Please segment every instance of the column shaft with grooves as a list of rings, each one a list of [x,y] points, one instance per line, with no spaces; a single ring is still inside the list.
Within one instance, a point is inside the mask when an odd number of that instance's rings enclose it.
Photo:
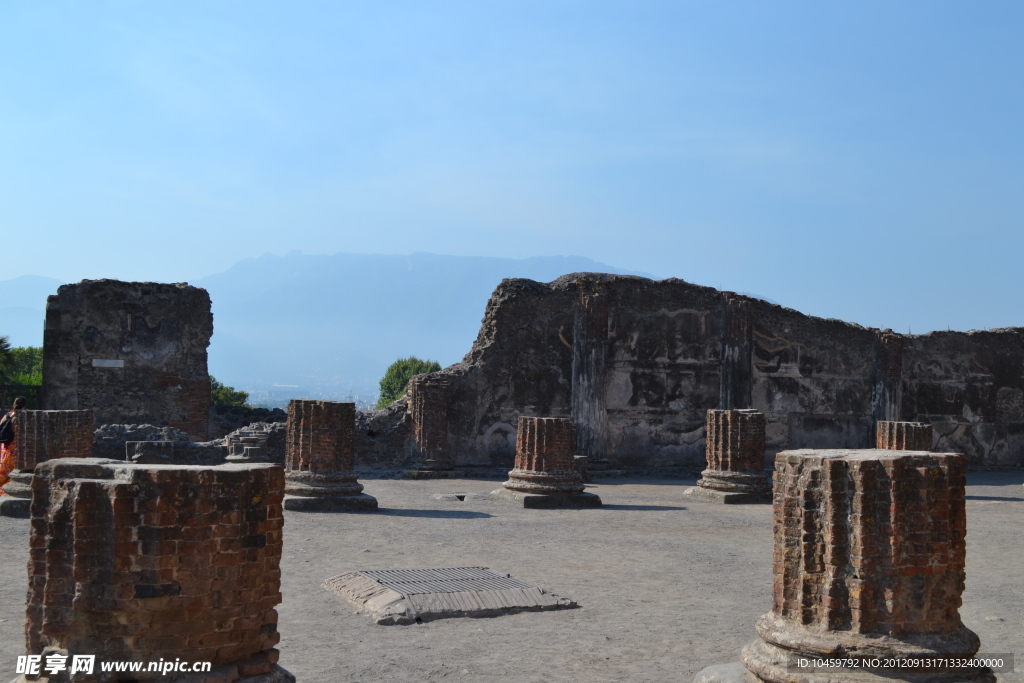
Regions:
[[[362,494],[363,486],[359,484],[354,470],[355,410],[354,403],[296,399],[289,402],[288,410],[285,488],[287,495],[283,506],[290,510],[325,510],[376,509],[377,503],[373,497]]]
[[[706,444],[707,469],[702,472],[702,478],[698,483],[701,488],[727,492],[744,493],[765,493],[770,490],[771,482],[764,468],[765,438],[765,417],[755,410],[744,409],[740,410],[707,410]]]
[[[979,648],[978,636],[963,626],[959,614],[965,578],[965,456],[958,454],[868,450],[801,450],[778,453],[774,489],[774,577],[772,611],[760,618],[756,628],[761,638],[744,648],[741,659],[749,670],[765,681],[836,681],[837,675],[787,671],[787,659],[793,656],[818,657],[872,655],[904,659],[916,657],[971,657]],[[966,680],[954,672],[937,671],[934,680]],[[920,672],[907,671],[911,679]]]
[[[571,420],[562,418],[547,418],[519,416],[515,467],[509,474],[509,480],[503,485],[506,489],[523,492],[543,494],[566,494],[583,492],[584,487],[581,476],[573,469],[573,451],[575,443],[575,433]]]
[[[876,448],[887,450],[931,451],[933,442],[933,429],[931,424],[923,423],[881,421],[876,423]]]
[[[40,463],[32,482],[33,490],[26,637],[27,653],[40,654],[44,648],[65,648],[70,654],[97,655],[98,661],[132,661],[183,660],[212,662],[213,668],[245,663],[233,673],[274,670],[281,574],[283,470],[275,465],[202,467],[164,466],[157,468],[111,460],[67,458]],[[120,679],[141,680],[169,678],[143,669],[143,673],[123,673]],[[279,680],[295,681],[285,671]]]
[[[409,407],[413,424],[413,436],[420,461],[419,466],[428,469],[452,469],[448,446],[448,405],[450,386],[448,378],[429,375],[421,375],[411,379],[409,385]]]

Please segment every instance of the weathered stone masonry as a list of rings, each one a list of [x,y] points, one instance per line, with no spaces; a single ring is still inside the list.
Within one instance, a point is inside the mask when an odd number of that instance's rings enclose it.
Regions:
[[[963,625],[958,614],[965,580],[966,517],[964,499],[966,460],[961,454],[870,450],[850,451],[805,450],[781,452],[776,459],[774,514],[774,577],[772,610],[756,623],[760,639],[744,648],[741,658],[747,669],[768,682],[794,679],[786,664],[791,656],[816,657],[874,655],[882,657],[970,657],[980,648],[977,636]],[[806,681],[834,680],[835,676],[810,674]]]
[[[280,577],[282,542],[283,469],[275,465],[203,467],[177,466],[150,467],[96,459],[61,459],[40,464],[32,483],[33,489],[26,638],[27,652],[37,654],[50,647],[76,654],[96,654],[100,660],[156,661],[162,658],[213,662],[214,667],[232,667],[223,680],[266,674],[275,668]],[[131,679],[161,678],[159,673],[124,674]]]
[[[289,495],[285,500],[285,508],[292,510],[368,510],[377,508],[377,499],[362,493],[363,486],[358,483],[354,467],[355,403],[295,399],[289,403],[288,412],[286,465],[286,491]]]
[[[882,421],[876,424],[876,449],[893,450],[931,451],[933,442],[933,429],[930,424],[918,423]]]
[[[171,284],[89,280],[62,286],[48,299],[44,338],[42,407],[50,409],[92,409],[98,424],[149,424],[179,428],[198,441],[207,440],[209,428],[210,386],[207,365],[207,349],[214,328],[208,292],[183,283]]]
[[[833,658],[845,661],[865,657],[902,660],[908,667],[883,665],[877,678],[917,681],[995,681],[990,670],[914,665],[922,658],[970,658],[981,646],[978,637],[961,623],[959,611],[965,581],[966,531],[965,486],[967,461],[961,454],[882,450],[796,450],[777,454],[774,487],[773,608],[756,623],[758,638],[741,651],[742,665],[716,665],[698,673],[694,680],[706,683],[782,682],[826,683],[841,680],[867,680],[870,676],[857,666],[838,664],[828,671],[794,667],[801,657],[809,661]]]
[[[580,473],[574,469],[573,450],[577,440],[572,422],[568,419],[521,416],[518,422],[516,459],[514,469],[509,472],[509,479],[493,494],[502,499],[529,507],[594,507],[602,505],[597,495],[582,492],[585,487]]]
[[[450,383],[446,377],[433,374],[415,376],[410,380],[408,388],[408,400],[409,410],[412,421],[412,432],[419,468],[445,470],[452,468],[448,442],[448,408]]]
[[[753,409],[709,410],[707,414],[707,444],[706,451],[707,467],[703,472],[697,486],[683,491],[684,496],[724,503],[741,503],[770,502],[771,480],[764,466],[765,438],[765,417]]]
[[[578,434],[577,454],[607,459],[609,467],[693,471],[705,462],[705,416],[708,409],[751,408],[766,416],[766,456],[793,448],[869,448],[875,444],[875,424],[880,421],[913,421],[933,425],[936,450],[963,452],[972,466],[1024,465],[1024,328],[969,332],[934,332],[916,337],[813,317],[760,300],[672,279],[657,281],[631,276],[577,273],[546,284],[517,279],[503,280],[489,301],[478,338],[464,361],[434,374],[450,379],[449,447],[454,466],[513,466],[517,419],[523,414],[572,418]],[[374,413],[360,435],[359,463],[383,468],[405,456],[401,448],[383,449],[386,437],[399,438],[404,422],[395,420],[405,407]]]

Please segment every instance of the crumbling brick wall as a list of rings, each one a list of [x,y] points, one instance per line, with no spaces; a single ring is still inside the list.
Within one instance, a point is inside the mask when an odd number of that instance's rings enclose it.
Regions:
[[[600,436],[596,457],[606,457],[612,467],[697,470],[705,463],[705,418],[707,409],[750,408],[765,414],[767,458],[792,448],[870,448],[875,442],[874,424],[881,420],[932,423],[938,439],[934,449],[966,453],[970,465],[1024,465],[1024,327],[973,333],[947,332],[910,336],[807,315],[760,300],[672,279],[656,281],[634,276],[576,273],[546,284],[520,279],[504,280],[489,300],[478,338],[464,360],[437,373],[450,379],[449,448],[455,466],[513,466],[518,416],[524,415],[574,418],[578,433]],[[384,457],[378,425],[403,425],[394,413],[406,410],[401,406],[360,421],[357,464],[386,466],[409,455],[392,447]],[[601,292],[601,316],[587,316],[592,307],[580,305],[580,286]],[[596,334],[592,319],[604,321],[607,308],[607,336]],[[577,399],[592,394],[603,398],[584,409]],[[573,337],[581,328],[598,340],[577,340]],[[602,368],[591,367],[596,357],[604,357]]]
[[[48,299],[44,339],[42,407],[50,409],[92,409],[98,425],[146,423],[179,428],[196,440],[207,440],[209,428],[210,386],[207,365],[207,352],[213,328],[210,298],[206,291],[183,283],[171,284],[124,282],[113,280],[89,280],[62,286]]]
[[[166,466],[155,468],[107,460],[63,459],[40,464],[32,483],[33,490],[26,639],[27,652],[38,655],[46,647],[64,648],[72,654],[94,654],[104,660],[152,661],[188,657],[193,661],[211,661],[215,667],[263,657],[250,671],[267,670],[277,657],[273,647],[278,641],[276,605],[280,603],[280,560],[282,548],[283,469],[272,465],[228,465],[212,468]]]

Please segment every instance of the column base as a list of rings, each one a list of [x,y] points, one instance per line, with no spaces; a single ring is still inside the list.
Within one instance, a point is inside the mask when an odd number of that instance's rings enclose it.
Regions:
[[[772,504],[772,492],[751,493],[729,492],[712,489],[706,489],[696,485],[683,491],[682,496],[694,500],[722,504]]]
[[[283,502],[284,509],[295,511],[315,511],[334,512],[363,511],[374,511],[378,509],[378,504],[375,497],[365,494],[343,496],[305,496],[285,495]]]
[[[24,498],[14,498],[9,495],[4,495],[0,497],[0,516],[19,518],[26,518],[30,517],[31,500]]]
[[[599,496],[591,493],[564,493],[544,494],[528,493],[500,488],[491,493],[491,500],[512,504],[525,508],[549,509],[554,508],[594,508],[603,506]]]
[[[981,645],[976,634],[964,626],[952,631],[904,634],[897,637],[881,634],[864,634],[845,631],[820,631],[790,623],[769,612],[759,619],[755,628],[760,638],[743,647],[740,657],[742,663],[757,677],[771,683],[834,683],[838,681],[867,682],[898,680],[908,683],[995,683],[996,677],[989,668],[968,669],[958,668],[909,668],[885,666],[885,660],[898,660],[907,663],[923,659],[961,660],[973,658]],[[844,659],[867,660],[860,665],[814,668],[814,659]],[[801,658],[809,661],[797,665]]]

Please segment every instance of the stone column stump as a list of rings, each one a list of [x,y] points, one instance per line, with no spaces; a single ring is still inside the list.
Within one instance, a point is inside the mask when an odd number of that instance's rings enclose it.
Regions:
[[[584,492],[585,485],[580,474],[574,468],[575,431],[571,420],[562,418],[548,418],[519,416],[515,465],[503,487],[491,493],[495,499],[512,503],[528,508],[580,507],[601,507],[601,500],[597,495]]]
[[[31,655],[63,654],[70,669],[74,655],[95,655],[93,675],[78,674],[39,680],[84,681],[245,681],[255,683],[294,683],[295,678],[278,664],[277,606],[280,602],[284,472],[278,465],[204,467],[165,465],[156,467],[112,460],[65,458],[39,464],[32,481],[29,587],[26,615],[26,652]],[[197,677],[178,669],[103,674],[100,663],[112,661],[187,663],[211,662],[212,672]]]
[[[886,450],[927,451],[931,451],[933,442],[933,428],[931,424],[925,423],[878,421],[876,425],[876,448]]]
[[[33,470],[37,464],[53,459],[70,457],[77,458],[91,457],[94,431],[92,410],[22,410],[17,412],[14,425],[16,439],[11,445],[15,458],[15,469],[9,474],[10,480],[3,488],[4,495],[0,497],[0,516],[19,517],[28,517],[31,494],[31,482]]]
[[[362,493],[363,486],[358,483],[354,467],[355,403],[309,400],[291,400],[288,407],[287,444],[285,476],[286,481],[284,507],[289,510],[335,511],[377,510],[377,499]]]
[[[453,469],[449,452],[448,433],[448,406],[450,386],[449,378],[429,375],[421,375],[411,379],[409,383],[409,408],[412,421],[412,428],[414,444],[418,458],[417,470],[444,471]]]
[[[693,499],[726,504],[755,503],[771,503],[771,479],[764,467],[765,441],[765,418],[760,412],[751,409],[725,410],[712,410],[707,411],[706,442],[707,469],[703,471],[697,487],[687,488],[682,495]]]
[[[772,609],[755,624],[759,638],[742,649],[741,664],[712,667],[699,673],[694,681],[766,681],[778,683],[833,683],[837,681],[899,680],[923,683],[996,680],[989,669],[953,669],[946,666],[882,666],[870,672],[861,667],[840,665],[826,670],[795,667],[796,659],[895,659],[909,664],[917,659],[971,658],[981,646],[977,635],[963,625],[959,613],[965,582],[965,492],[966,458],[962,454],[872,450],[797,450],[778,453],[774,489],[774,577]]]

